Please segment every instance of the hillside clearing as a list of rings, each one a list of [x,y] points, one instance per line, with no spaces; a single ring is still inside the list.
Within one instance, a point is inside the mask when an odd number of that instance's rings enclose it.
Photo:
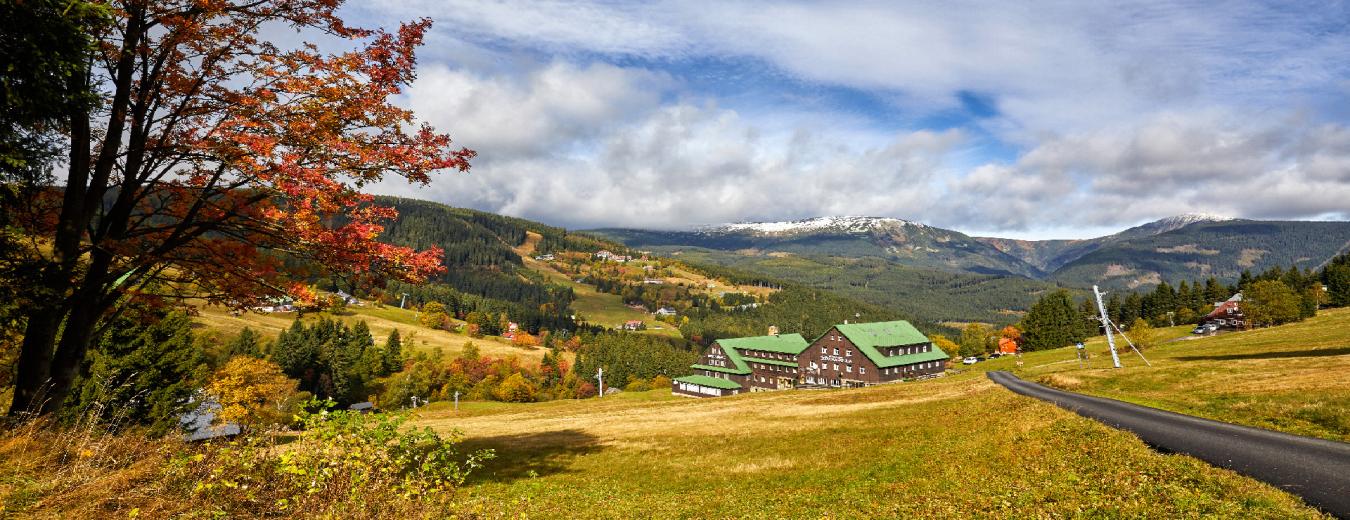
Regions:
[[[466,335],[444,330],[427,328],[419,324],[414,310],[386,306],[380,307],[368,304],[363,306],[350,306],[341,313],[306,314],[304,320],[317,320],[321,316],[328,316],[350,325],[359,321],[366,321],[377,344],[381,344],[392,330],[399,329],[404,345],[412,345],[419,349],[439,350],[448,355],[453,355],[462,352],[465,342],[473,342],[483,355],[501,358],[514,356],[537,363],[548,350],[541,348],[529,349],[518,347],[499,337],[472,338]],[[291,326],[296,317],[296,313],[278,313],[266,314],[251,312],[235,315],[225,308],[216,306],[203,306],[193,320],[203,327],[230,336],[248,326],[270,340]]]

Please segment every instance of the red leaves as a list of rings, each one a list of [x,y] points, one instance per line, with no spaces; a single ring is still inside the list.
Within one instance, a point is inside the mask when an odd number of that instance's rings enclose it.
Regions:
[[[131,201],[125,213],[108,212],[89,235],[87,249],[115,252],[114,270],[148,273],[176,291],[190,287],[214,301],[247,305],[266,295],[283,292],[304,293],[287,278],[299,263],[312,262],[338,273],[365,274],[417,281],[443,270],[439,248],[420,252],[377,242],[384,221],[398,216],[392,209],[374,205],[360,187],[393,174],[425,185],[438,170],[468,171],[474,151],[453,147],[450,137],[416,121],[412,113],[389,102],[415,76],[416,52],[432,22],[427,18],[403,24],[395,31],[349,27],[337,16],[338,0],[283,0],[239,3],[224,0],[124,1],[114,7],[120,30],[101,45],[98,66],[115,67],[125,50],[111,38],[127,38],[125,32],[140,27],[131,83],[105,86],[132,99],[126,118],[139,148],[120,142],[105,143],[119,148],[117,177],[109,192]],[[309,43],[285,50],[257,38],[261,28],[283,26],[326,33],[351,42],[352,50],[327,54]],[[50,217],[34,211],[27,225],[33,232],[50,230]],[[90,117],[96,126],[113,117],[105,112]],[[95,77],[113,78],[112,70],[98,70]]]

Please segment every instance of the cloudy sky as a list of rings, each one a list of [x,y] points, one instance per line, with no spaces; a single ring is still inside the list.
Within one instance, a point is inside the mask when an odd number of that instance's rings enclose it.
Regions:
[[[1188,211],[1270,219],[1349,219],[1350,203],[1350,3],[1297,1],[1298,9],[1247,2],[1048,2],[1028,7],[1019,2],[780,2],[683,0],[645,3],[549,1],[379,0],[353,3],[344,10],[358,24],[388,26],[425,15],[436,22],[419,57],[419,78],[399,101],[479,155],[469,175],[445,174],[418,190],[387,182],[379,190],[581,228],[611,226],[677,228],[719,222],[793,219],[824,215],[866,215],[906,218],[976,234],[1036,238],[1089,236]]]

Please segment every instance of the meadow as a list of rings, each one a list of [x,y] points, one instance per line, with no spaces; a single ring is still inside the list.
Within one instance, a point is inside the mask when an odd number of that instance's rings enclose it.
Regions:
[[[1323,310],[1320,314],[1301,323],[1201,337],[1189,335],[1187,328],[1166,329],[1169,336],[1186,338],[1162,343],[1144,352],[1152,366],[1145,365],[1132,351],[1121,351],[1123,369],[1111,369],[1104,338],[1095,338],[1085,345],[1093,357],[1089,367],[1079,367],[1071,348],[1024,355],[1020,368],[1012,358],[979,364],[981,370],[1008,369],[1027,380],[1041,380],[1068,389],[1202,417],[1297,434],[1350,442],[1350,308]]]
[[[673,397],[661,390],[588,400],[533,404],[467,403],[458,412],[444,406],[423,412],[418,423],[443,431],[463,430],[468,447],[496,449],[498,457],[461,491],[465,509],[491,516],[547,517],[585,515],[604,518],[855,517],[943,518],[976,516],[1014,518],[1062,516],[1154,518],[1198,517],[1317,518],[1320,514],[1280,490],[1184,456],[1157,454],[1133,437],[1041,402],[1009,393],[973,371],[939,380],[851,390],[775,392],[702,400]]]

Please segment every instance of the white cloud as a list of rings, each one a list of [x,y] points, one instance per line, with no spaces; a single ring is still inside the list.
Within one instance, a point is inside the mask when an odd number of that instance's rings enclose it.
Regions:
[[[994,231],[1097,230],[1194,210],[1263,218],[1350,218],[1350,131],[1343,122],[1350,41],[1334,5],[1322,16],[1242,1],[1213,5],[1142,2],[1123,4],[902,3],[720,2],[689,1],[641,4],[456,0],[449,2],[380,2],[361,8],[367,16],[406,18],[430,14],[438,21],[418,80],[405,99],[418,114],[481,154],[469,176],[445,175],[430,188],[406,194],[572,226],[683,227],[700,223],[842,214],[897,216],[962,229]],[[890,101],[916,120],[954,109],[959,91],[979,92],[995,103],[999,115],[949,131],[893,130],[919,124],[830,111],[821,105],[732,106],[719,99],[727,93],[692,92],[680,77],[703,59],[745,58],[810,84],[846,86]],[[1013,159],[969,163],[981,130],[1018,149]]]
[[[1074,135],[1048,140],[1021,156],[1014,165],[986,165],[948,184],[953,197],[971,203],[982,200],[999,201],[983,211],[969,211],[942,223],[991,230],[1021,230],[1054,227],[1051,223],[1067,223],[1067,227],[1089,227],[1135,223],[1168,215],[1201,211],[1253,218],[1350,218],[1350,135],[1350,129],[1339,125],[1322,125],[1308,129],[1306,121],[1293,117],[1269,121],[1253,120],[1226,113],[1209,111],[1200,113],[1163,113],[1135,126]]]

